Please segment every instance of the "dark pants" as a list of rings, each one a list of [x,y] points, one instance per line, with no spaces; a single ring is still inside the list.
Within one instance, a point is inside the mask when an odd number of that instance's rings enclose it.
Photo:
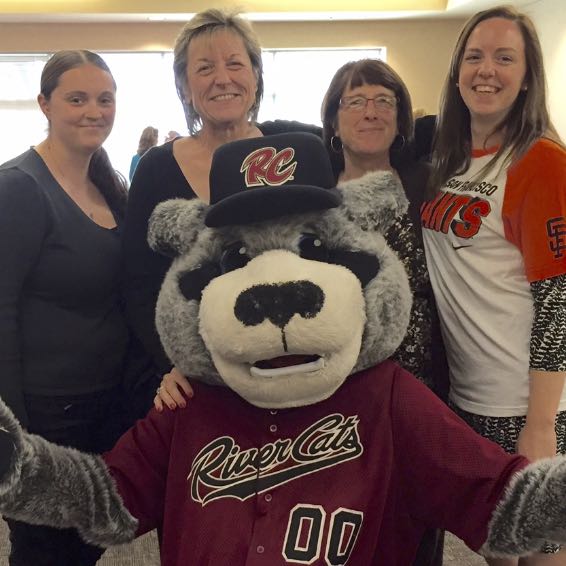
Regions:
[[[28,431],[39,435],[56,444],[73,447],[85,452],[100,453],[110,449],[123,432],[123,414],[120,389],[84,396],[62,397],[26,396],[26,408],[29,420]],[[103,553],[103,549],[84,543],[75,529],[59,529],[31,525],[17,521],[7,520],[10,531],[11,552],[9,558],[9,566],[93,566]]]
[[[443,562],[444,536],[444,530],[426,530],[419,546],[416,557],[413,563],[413,566],[442,566]]]

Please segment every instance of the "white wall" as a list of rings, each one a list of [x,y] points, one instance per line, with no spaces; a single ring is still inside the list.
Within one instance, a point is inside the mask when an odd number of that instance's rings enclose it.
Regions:
[[[532,18],[538,30],[543,50],[546,74],[549,91],[549,109],[554,124],[563,140],[566,141],[566,3],[562,0],[538,0],[525,10]]]

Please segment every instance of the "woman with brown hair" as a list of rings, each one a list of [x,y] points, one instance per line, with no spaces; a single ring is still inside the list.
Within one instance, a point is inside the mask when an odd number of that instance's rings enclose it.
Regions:
[[[126,198],[125,182],[114,171],[102,146],[112,129],[116,109],[114,80],[105,62],[95,53],[82,50],[56,52],[43,68],[38,103],[48,122],[48,134],[44,141],[0,167],[0,390],[0,394],[26,429],[55,443],[97,453],[110,449],[123,431],[121,396],[122,373],[128,342],[127,326],[121,310],[119,295],[121,252],[119,229],[125,212]],[[9,566],[51,565],[64,566],[89,566],[95,564],[103,550],[83,543],[76,531],[35,526],[9,520],[11,547]]]
[[[441,389],[441,369],[443,357],[441,346],[437,356],[436,349],[441,340],[433,337],[432,332],[435,311],[426,266],[420,226],[419,210],[423,200],[429,172],[428,166],[411,159],[403,149],[413,141],[413,119],[410,95],[403,81],[391,67],[382,61],[374,59],[365,59],[346,64],[337,71],[325,95],[322,107],[323,138],[331,156],[339,184],[347,186],[347,182],[358,178],[369,172],[380,170],[392,171],[399,175],[410,203],[408,213],[398,219],[388,235],[388,242],[401,258],[410,276],[414,300],[411,320],[406,337],[395,356],[399,363],[433,388]]]
[[[422,210],[422,225],[429,269],[445,337],[450,371],[450,402],[454,408],[477,432],[501,445],[507,452],[517,452],[534,460],[566,452],[566,393],[563,388],[566,366],[566,253],[564,242],[566,207],[566,151],[550,121],[546,105],[545,78],[541,47],[531,19],[510,7],[497,7],[476,14],[467,22],[456,44],[444,89],[433,153],[432,197]],[[518,560],[488,560],[488,564],[504,566],[546,564],[566,564],[566,556],[550,545],[540,554]]]
[[[419,210],[424,198],[429,169],[426,164],[417,162],[406,149],[413,141],[413,115],[410,95],[401,77],[388,65],[381,60],[365,59],[345,64],[336,72],[326,93],[322,106],[323,138],[331,157],[339,185],[346,191],[349,182],[358,179],[367,173],[380,170],[391,171],[399,176],[409,201],[408,214],[398,217],[386,236],[388,243],[403,262],[407,271],[413,295],[413,305],[408,329],[404,340],[392,357],[440,395],[445,397],[447,376],[446,362],[431,288],[427,272],[419,220]],[[443,536],[441,532],[427,531],[414,561],[415,566],[440,566],[442,562]]]
[[[150,126],[143,129],[138,145],[138,148],[135,155],[132,158],[129,173],[129,179],[132,180],[135,171],[140,159],[148,150],[157,145],[158,141],[158,129]]]

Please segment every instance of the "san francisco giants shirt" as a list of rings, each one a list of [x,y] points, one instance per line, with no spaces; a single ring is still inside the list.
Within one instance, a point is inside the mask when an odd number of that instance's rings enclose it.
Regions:
[[[547,139],[535,144],[523,158],[508,169],[499,164],[485,177],[477,175],[492,157],[494,152],[475,151],[468,171],[447,181],[436,198],[422,207],[423,235],[430,277],[438,306],[450,369],[451,399],[461,409],[476,414],[501,417],[525,415],[528,407],[530,338],[533,319],[533,298],[529,283],[566,274],[566,151]],[[558,409],[566,411],[566,387]]]
[[[331,399],[306,407],[272,411],[252,406],[228,389],[194,383],[195,396],[184,410],[151,414],[128,432],[105,458],[127,508],[140,522],[139,535],[158,526],[161,533],[162,566],[272,566],[294,564],[373,566],[409,566],[425,527],[435,526],[450,530],[476,550],[485,542],[489,518],[511,475],[528,463],[523,457],[506,455],[500,448],[474,433],[422,384],[391,361],[350,377]]]

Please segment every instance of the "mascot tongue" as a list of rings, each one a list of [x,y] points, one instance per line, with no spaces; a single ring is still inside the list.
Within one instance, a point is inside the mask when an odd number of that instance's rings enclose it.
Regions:
[[[309,363],[315,361],[320,356],[312,355],[295,354],[293,355],[289,355],[281,356],[266,360],[261,360],[253,364],[257,367],[263,369],[271,369],[292,366]]]

